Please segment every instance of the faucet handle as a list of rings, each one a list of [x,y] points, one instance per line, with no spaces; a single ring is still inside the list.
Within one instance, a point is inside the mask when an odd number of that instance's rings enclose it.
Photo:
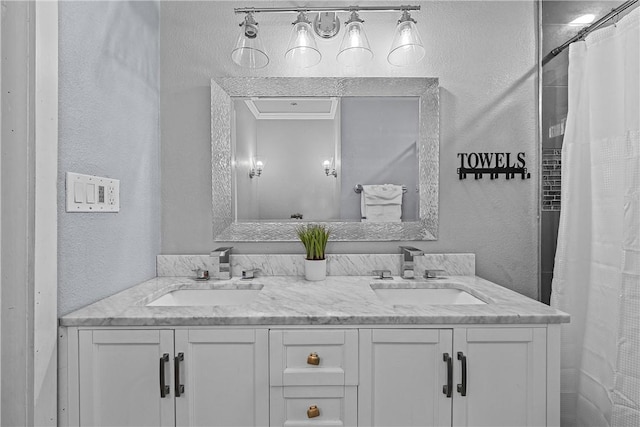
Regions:
[[[198,268],[191,270],[194,271],[196,275],[196,279],[201,280],[208,280],[209,278],[209,271],[207,270],[201,269],[199,266]]]
[[[424,274],[424,278],[428,279],[432,279],[441,278],[447,274],[444,270],[436,269],[430,270],[432,269],[427,269]]]
[[[377,279],[393,279],[392,275],[390,270],[373,270],[372,273],[375,277]]]
[[[250,269],[248,270],[242,270],[241,274],[241,278],[244,279],[252,279],[256,277],[255,273],[256,274],[259,270],[260,269]]]

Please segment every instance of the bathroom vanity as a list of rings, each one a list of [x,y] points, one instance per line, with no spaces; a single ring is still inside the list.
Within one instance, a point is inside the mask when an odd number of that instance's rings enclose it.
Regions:
[[[380,426],[483,425],[524,426],[559,425],[560,324],[569,321],[568,315],[476,276],[453,276],[442,279],[382,280],[364,276],[328,276],[325,281],[310,283],[298,276],[264,276],[249,280],[240,279],[199,281],[186,277],[158,277],[60,318],[60,392],[59,419],[61,425],[164,425]]]

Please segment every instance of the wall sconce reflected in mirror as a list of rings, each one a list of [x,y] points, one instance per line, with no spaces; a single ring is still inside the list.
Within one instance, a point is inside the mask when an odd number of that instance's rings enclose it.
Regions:
[[[255,177],[260,177],[262,173],[264,168],[265,162],[257,157],[255,157],[251,159],[250,163],[249,176],[251,179]]]
[[[326,175],[327,176],[332,176],[336,178],[337,178],[337,172],[335,168],[335,165],[332,158],[331,160],[325,160],[323,163],[323,168]]]

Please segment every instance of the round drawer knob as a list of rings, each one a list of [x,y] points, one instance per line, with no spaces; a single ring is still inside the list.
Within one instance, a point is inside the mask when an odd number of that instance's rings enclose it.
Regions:
[[[320,359],[317,353],[311,353],[307,358],[307,363],[311,365],[319,365],[320,361]]]
[[[307,414],[308,418],[312,418],[317,417],[321,414],[320,413],[319,409],[316,405],[311,405],[307,411]]]

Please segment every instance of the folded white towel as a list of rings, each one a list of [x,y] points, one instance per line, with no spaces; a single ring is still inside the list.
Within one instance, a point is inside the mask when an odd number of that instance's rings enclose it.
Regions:
[[[362,185],[363,189],[362,193],[364,196],[365,204],[370,205],[388,205],[395,204],[402,205],[402,197],[403,193],[401,185],[387,184],[383,184],[381,185]]]
[[[368,205],[366,208],[366,214],[367,214],[365,222],[401,222],[401,205]]]
[[[386,184],[380,185],[362,185],[363,189],[361,195],[361,213],[363,221],[372,222],[397,222],[401,221],[401,210],[403,190],[402,185]]]

